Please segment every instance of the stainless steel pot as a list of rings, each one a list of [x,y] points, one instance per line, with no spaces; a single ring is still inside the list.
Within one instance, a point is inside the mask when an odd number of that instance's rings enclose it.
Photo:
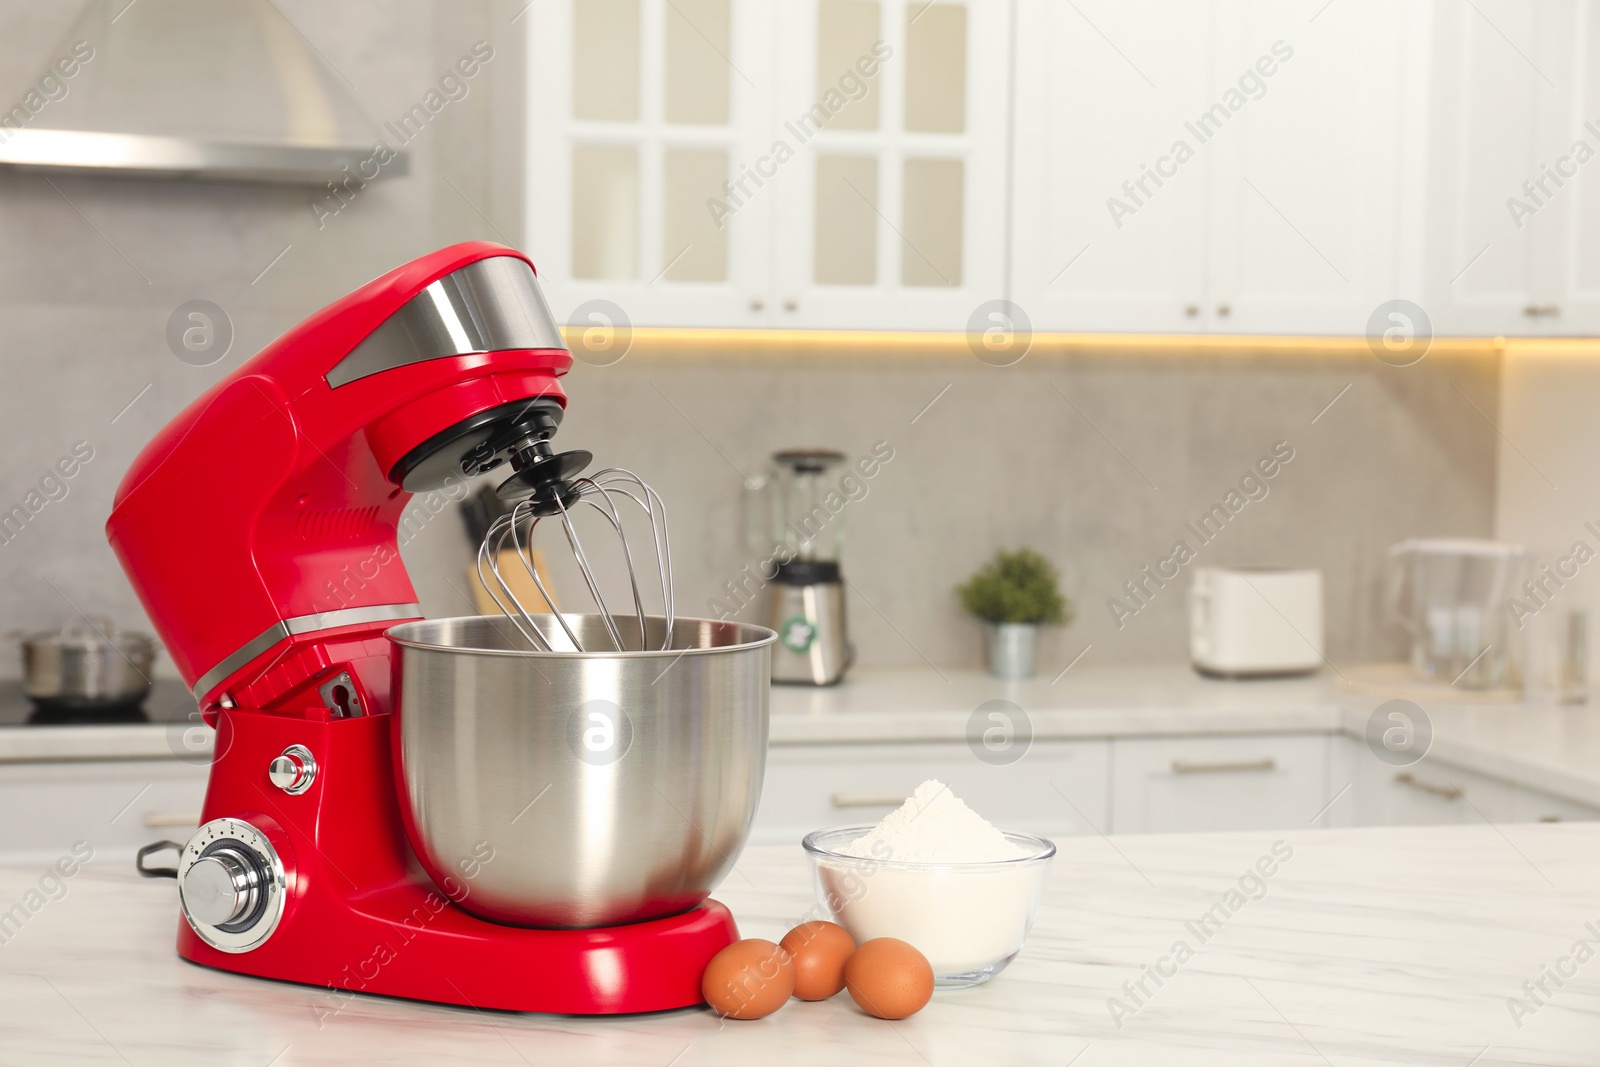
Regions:
[[[136,705],[147,696],[151,686],[151,671],[157,648],[154,639],[138,632],[122,631],[106,623],[69,625],[59,631],[35,633],[22,637],[25,692],[31,698],[44,704],[73,708],[90,708]]]
[[[534,652],[504,616],[423,620],[394,626],[397,784],[410,842],[425,869],[450,899],[481,918],[514,925],[579,928],[643,921],[685,911],[704,900],[741,852],[760,795],[767,741],[772,631],[759,626],[694,619],[675,620],[670,651],[612,653]],[[566,620],[589,648],[608,644],[600,615],[567,615]],[[651,616],[646,647],[660,646],[664,620]],[[560,632],[552,618],[533,616],[545,633]]]

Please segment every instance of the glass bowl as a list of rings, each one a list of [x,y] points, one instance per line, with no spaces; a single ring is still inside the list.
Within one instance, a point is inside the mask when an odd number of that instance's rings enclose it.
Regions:
[[[874,829],[868,825],[819,830],[806,836],[801,843],[812,863],[814,885],[819,902],[859,943],[878,937],[896,937],[914,946],[930,960],[937,988],[955,988],[983,984],[1006,967],[1021,949],[1038,910],[1049,860],[1056,854],[1055,844],[1045,838],[1006,832],[1007,841],[1027,850],[1028,855],[1000,862],[940,863],[895,860],[888,852],[882,858],[844,855],[839,850]]]

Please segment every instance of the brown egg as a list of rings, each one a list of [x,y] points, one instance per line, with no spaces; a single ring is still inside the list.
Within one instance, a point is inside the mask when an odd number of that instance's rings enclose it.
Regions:
[[[745,939],[728,946],[714,956],[703,973],[701,985],[702,993],[710,1007],[725,1017],[742,1020],[759,1019],[776,1011],[789,1000],[795,990],[795,971],[788,953],[772,942],[762,939]]]
[[[928,960],[913,946],[899,939],[883,937],[863,942],[851,956],[845,965],[845,982],[852,999],[868,1014],[888,1020],[903,1019],[917,1012],[929,1002],[934,988],[934,975]]]
[[[843,927],[827,921],[809,921],[794,928],[781,939],[780,947],[789,954],[793,962],[795,977],[794,996],[805,1001],[819,1001],[836,995],[845,985],[845,964],[856,948],[855,941]]]

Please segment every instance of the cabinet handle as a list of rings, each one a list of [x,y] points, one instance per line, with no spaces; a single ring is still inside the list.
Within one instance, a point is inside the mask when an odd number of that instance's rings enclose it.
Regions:
[[[1451,801],[1461,798],[1464,794],[1462,790],[1452,785],[1438,785],[1418,779],[1408,772],[1401,772],[1394,777],[1396,782],[1435,796]]]
[[[1525,316],[1534,318],[1543,317],[1555,317],[1560,315],[1561,311],[1560,306],[1555,304],[1529,304],[1522,309]]]
[[[1217,307],[1216,312],[1219,317],[1228,317],[1231,313],[1231,306],[1227,304],[1222,304]]]
[[[1198,763],[1175,759],[1172,763],[1172,774],[1182,774],[1237,773],[1244,772],[1270,772],[1276,770],[1276,761],[1270,757],[1253,761]]]
[[[898,807],[908,799],[907,794],[860,794],[836,793],[831,795],[831,803],[836,808],[871,807]]]
[[[749,302],[749,306],[752,311],[760,311],[764,309],[765,305],[764,299],[760,297],[752,297]]]
[[[784,308],[788,311],[794,311],[798,309],[799,305],[798,299],[794,297],[787,297],[784,302]]]
[[[1536,820],[1540,823],[1559,823],[1563,821],[1561,816],[1557,815],[1547,815],[1541,816]]]
[[[1200,307],[1196,304],[1190,304],[1185,306],[1184,311],[1185,316],[1192,318],[1198,316],[1200,312]]]
[[[199,814],[167,813],[152,812],[146,814],[143,818],[143,824],[148,828],[154,829],[176,827],[197,827],[200,821]]]

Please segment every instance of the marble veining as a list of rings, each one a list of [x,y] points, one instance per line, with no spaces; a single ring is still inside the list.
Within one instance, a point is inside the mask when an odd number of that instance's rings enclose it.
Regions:
[[[987,986],[939,993],[923,1013],[895,1025],[867,1018],[844,995],[818,1005],[795,1002],[765,1021],[726,1024],[703,1010],[618,1018],[570,1018],[475,1011],[363,996],[320,1018],[313,990],[207,970],[178,960],[173,950],[177,895],[171,881],[138,879],[127,867],[90,864],[0,944],[0,1058],[3,1062],[316,1064],[389,1063],[728,1065],[804,1063],[1134,1065],[1593,1065],[1600,1057],[1600,959],[1573,963],[1575,942],[1600,943],[1588,923],[1600,928],[1600,824],[1563,824],[1234,833],[1063,839],[1033,936],[1015,964]],[[746,935],[776,938],[811,905],[807,867],[797,845],[749,848],[717,894],[732,907]],[[0,869],[0,913],[40,885],[41,869]],[[1204,926],[1203,942],[1192,925],[1233,891],[1247,902]],[[1278,858],[1272,874],[1241,882],[1269,854]],[[1128,989],[1157,964],[1167,977]],[[1174,964],[1173,945],[1187,940],[1193,955]],[[1576,971],[1558,987],[1548,975]],[[1513,997],[1534,1010],[1514,1013]]]

